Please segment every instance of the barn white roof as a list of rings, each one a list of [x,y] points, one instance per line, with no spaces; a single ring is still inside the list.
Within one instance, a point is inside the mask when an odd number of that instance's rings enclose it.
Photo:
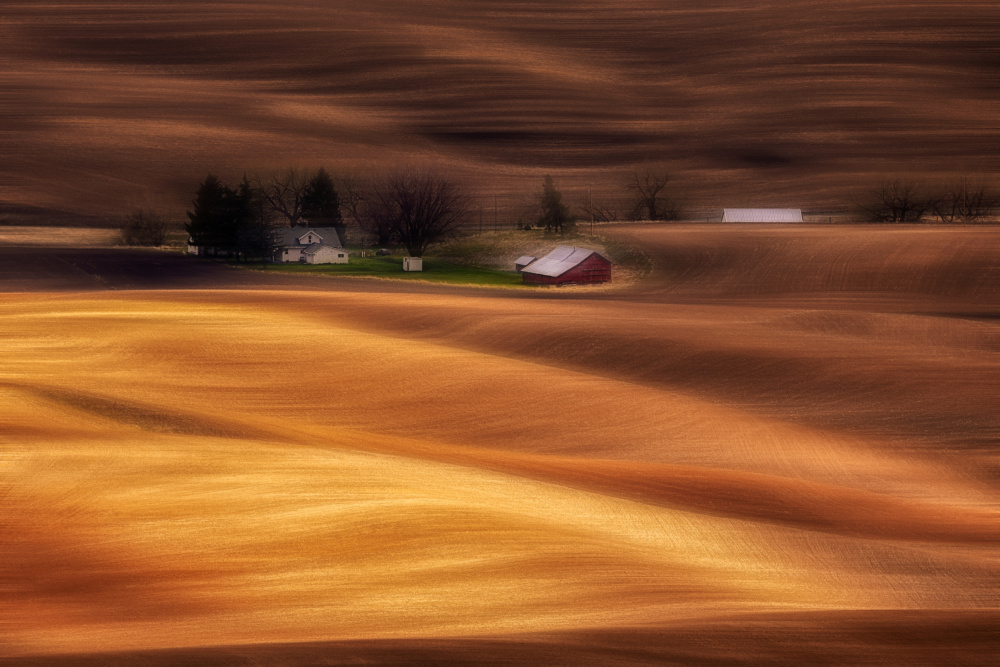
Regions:
[[[523,273],[528,273],[552,277],[557,277],[576,266],[595,253],[597,251],[573,246],[559,245],[547,255],[533,262],[523,269]]]
[[[803,222],[801,209],[779,209],[757,208],[724,208],[723,222],[746,223],[778,223]]]

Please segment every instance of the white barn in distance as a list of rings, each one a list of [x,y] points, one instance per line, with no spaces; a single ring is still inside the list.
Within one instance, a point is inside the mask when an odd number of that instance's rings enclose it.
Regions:
[[[803,222],[801,209],[779,209],[757,208],[725,208],[722,222],[727,223],[799,223]]]

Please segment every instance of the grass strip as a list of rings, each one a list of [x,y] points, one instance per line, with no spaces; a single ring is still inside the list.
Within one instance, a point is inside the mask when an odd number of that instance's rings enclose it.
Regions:
[[[401,257],[357,257],[351,256],[349,264],[332,264],[314,265],[293,263],[248,265],[258,269],[288,273],[337,276],[373,277],[468,285],[515,287],[523,286],[522,276],[517,273],[450,263],[432,258],[424,258],[422,272],[403,272],[403,261]]]

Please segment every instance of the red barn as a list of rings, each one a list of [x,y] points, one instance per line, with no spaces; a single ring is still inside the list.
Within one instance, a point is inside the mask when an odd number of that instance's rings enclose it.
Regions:
[[[524,283],[556,285],[569,284],[593,284],[611,281],[611,261],[593,250],[571,246],[560,245],[547,255],[530,263],[521,270]]]

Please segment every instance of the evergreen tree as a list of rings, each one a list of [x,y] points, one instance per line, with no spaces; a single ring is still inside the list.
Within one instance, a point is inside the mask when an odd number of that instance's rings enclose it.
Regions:
[[[334,227],[337,231],[341,244],[345,242],[345,227],[340,210],[339,197],[332,179],[324,169],[320,168],[317,174],[307,183],[302,196],[302,216],[308,227]]]
[[[555,187],[553,178],[548,174],[543,181],[543,192],[541,198],[541,205],[542,213],[538,221],[539,226],[543,226],[547,232],[557,232],[561,235],[572,231],[575,225],[575,218],[569,214],[569,209],[562,202],[562,195]]]
[[[235,192],[234,207],[237,233],[238,257],[267,261],[272,258],[276,242],[276,231],[272,213],[259,189],[253,186],[245,175]]]
[[[187,212],[189,222],[185,227],[193,244],[207,248],[212,255],[222,255],[238,259],[247,258],[267,259],[272,254],[274,244],[272,216],[259,190],[252,185],[246,176],[235,190],[210,173],[199,187],[192,203],[193,210]]]
[[[231,188],[222,184],[216,176],[209,174],[200,185],[192,202],[193,211],[186,211],[190,222],[184,225],[194,245],[209,248],[211,253],[215,255],[235,246],[235,223],[233,219],[233,201],[235,194]]]

